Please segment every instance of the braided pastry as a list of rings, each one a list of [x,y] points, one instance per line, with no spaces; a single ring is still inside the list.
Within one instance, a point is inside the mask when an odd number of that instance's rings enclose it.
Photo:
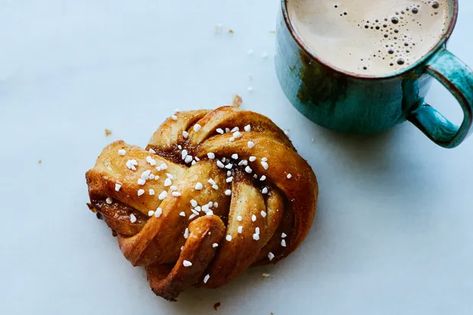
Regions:
[[[225,105],[212,111],[206,110],[179,112],[167,119],[153,135],[146,150],[118,141],[107,146],[98,157],[96,164],[86,175],[90,198],[89,206],[113,231],[125,256],[133,265],[145,267],[152,290],[158,295],[173,301],[182,290],[189,286],[215,288],[225,284],[252,265],[275,262],[291,253],[306,236],[314,219],[318,188],[316,178],[310,166],[298,154],[285,134],[269,119],[259,114]]]

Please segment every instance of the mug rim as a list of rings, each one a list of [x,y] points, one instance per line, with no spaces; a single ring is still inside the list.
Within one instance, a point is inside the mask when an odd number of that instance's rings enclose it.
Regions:
[[[457,22],[459,6],[458,4],[458,0],[450,0],[453,4],[453,10],[447,30],[443,34],[435,46],[434,46],[426,53],[414,63],[405,68],[386,75],[379,76],[371,75],[365,75],[341,69],[313,54],[306,48],[301,37],[297,33],[292,24],[289,15],[287,7],[288,2],[293,0],[281,0],[281,4],[282,13],[286,26],[299,48],[320,64],[342,75],[358,79],[375,80],[395,78],[404,74],[424,63],[443,46],[452,34]]]

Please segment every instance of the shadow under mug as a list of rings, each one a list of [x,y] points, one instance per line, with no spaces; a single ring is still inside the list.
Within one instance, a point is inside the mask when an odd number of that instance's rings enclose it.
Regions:
[[[433,141],[439,145],[448,148],[456,147],[466,138],[471,131],[473,106],[473,71],[445,48],[446,44],[455,26],[458,13],[458,0],[450,0],[450,19],[448,29],[435,46],[415,63],[388,76],[378,77],[359,75],[334,68],[310,53],[306,48],[291,24],[287,8],[287,2],[292,0],[282,0],[282,5],[277,24],[277,44],[275,62],[278,79],[284,92],[292,104],[307,117],[319,125],[338,131],[351,133],[366,134],[379,133],[407,120],[411,122]],[[433,77],[450,91],[460,104],[464,114],[463,122],[459,127],[447,119],[434,108],[423,101]]]

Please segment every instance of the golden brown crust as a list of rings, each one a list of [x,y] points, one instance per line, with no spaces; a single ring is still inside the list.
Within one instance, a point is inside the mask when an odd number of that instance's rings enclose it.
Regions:
[[[196,200],[198,204],[206,204],[208,200],[219,203],[219,207],[212,210],[215,215],[224,216],[229,201],[227,197],[219,191],[212,189],[200,190],[197,195],[194,188],[196,182],[203,182],[203,179],[213,178],[220,187],[224,187],[224,177],[218,172],[217,168],[214,164],[207,161],[204,161],[189,168],[188,172],[184,176],[180,182],[176,185],[177,189],[181,194],[178,198],[171,195],[163,200],[159,206],[162,210],[162,214],[159,218],[151,217],[148,222],[141,231],[137,235],[128,238],[119,236],[119,241],[120,247],[126,257],[135,265],[148,265],[152,263],[169,263],[175,261],[179,254],[180,248],[184,243],[183,234],[189,222],[189,217],[192,213],[190,209],[192,199]],[[181,216],[183,211],[186,216]]]
[[[189,286],[218,287],[225,284],[252,265],[274,262],[286,256],[298,247],[309,231],[315,215],[318,188],[315,175],[305,160],[300,157],[285,134],[269,119],[259,114],[224,105],[212,111],[204,110],[177,113],[170,118],[154,133],[146,150],[117,141],[106,147],[98,158],[96,164],[86,175],[92,209],[98,213],[118,236],[119,245],[125,256],[132,264],[146,267],[150,284],[155,293],[169,300],[174,300],[182,290]]]
[[[220,251],[210,267],[209,272],[213,276],[205,286],[214,288],[225,284],[253,264],[257,258],[255,254],[260,252],[261,250],[273,235],[281,220],[284,207],[282,197],[279,193],[275,191],[265,200],[259,189],[255,188],[247,178],[239,171],[232,186],[232,200],[230,206],[226,234],[232,236],[232,241],[223,243]],[[266,217],[261,216],[261,209],[265,209],[267,213]],[[254,237],[257,228],[259,231],[257,241]],[[240,215],[241,221],[237,220]],[[240,231],[237,228],[242,227]]]
[[[276,138],[267,137],[263,134],[254,132],[248,132],[238,139],[233,141],[229,141],[230,135],[226,134],[220,137],[216,137],[208,140],[198,147],[197,152],[197,156],[202,156],[207,152],[214,152],[220,156],[225,156],[234,152],[238,152],[239,156],[247,159],[251,156],[257,156],[267,158],[268,169],[266,170],[261,163],[254,163],[252,166],[256,173],[264,175],[278,188],[284,193],[289,207],[294,216],[294,226],[290,233],[291,244],[286,247],[284,256],[293,251],[306,236],[312,224],[315,214],[316,201],[318,190],[317,182],[315,175],[309,165],[294,150],[290,150],[281,142]],[[250,149],[247,144],[251,140],[255,145]],[[286,178],[288,174],[292,175],[291,179]]]
[[[189,225],[189,231],[190,235],[184,245],[177,261],[170,271],[169,266],[157,264],[146,267],[149,282],[152,289],[155,293],[169,300],[174,300],[181,291],[187,287],[200,282],[208,265],[214,257],[217,249],[212,247],[212,244],[220,242],[225,232],[225,226],[218,216],[204,216],[192,221]],[[187,267],[184,265],[184,261],[192,262],[191,266]]]

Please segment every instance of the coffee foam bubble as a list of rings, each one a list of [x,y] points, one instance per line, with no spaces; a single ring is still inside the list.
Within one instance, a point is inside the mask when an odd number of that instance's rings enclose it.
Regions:
[[[382,76],[407,67],[418,60],[434,46],[445,32],[449,15],[448,1],[418,0],[377,1],[365,0],[347,0],[343,1],[315,0],[293,0],[288,2],[288,9],[291,22],[308,50],[321,59],[343,70],[366,75]]]

